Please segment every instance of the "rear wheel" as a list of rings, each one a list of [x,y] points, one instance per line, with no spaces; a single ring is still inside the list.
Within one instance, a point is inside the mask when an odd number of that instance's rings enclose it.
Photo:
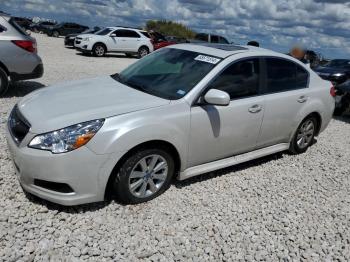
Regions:
[[[291,142],[289,151],[294,154],[299,154],[305,152],[308,148],[308,147],[312,145],[314,137],[315,137],[317,128],[317,120],[314,116],[310,116],[303,120],[301,124],[299,126]]]
[[[7,73],[1,68],[0,69],[0,95],[2,95],[6,93],[8,89],[9,83],[9,81]]]
[[[138,53],[138,58],[142,58],[147,55],[149,54],[149,49],[147,47],[143,46],[139,48]]]
[[[129,157],[123,164],[119,170],[115,181],[114,182],[113,187],[118,198],[122,203],[129,204],[135,204],[148,201],[162,194],[168,187],[174,172],[174,161],[171,155],[163,149],[153,148],[155,149],[141,149]]]
[[[55,37],[59,37],[59,32],[57,31],[53,31],[52,36]]]
[[[106,52],[106,49],[104,45],[100,44],[96,44],[96,46],[95,44],[92,51],[95,56],[100,57],[104,56]]]

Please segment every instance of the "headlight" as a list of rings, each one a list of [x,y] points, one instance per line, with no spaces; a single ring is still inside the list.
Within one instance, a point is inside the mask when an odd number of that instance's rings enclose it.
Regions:
[[[92,38],[90,37],[86,37],[81,40],[83,41],[88,41]]]
[[[95,120],[81,123],[58,130],[43,134],[37,136],[33,138],[29,144],[29,147],[37,149],[46,150],[50,151],[55,154],[68,152],[76,149],[84,145],[89,142],[92,138],[102,126],[104,122],[104,119],[98,119],[100,120]]]
[[[345,73],[337,73],[332,75],[335,77],[341,77],[345,75]]]

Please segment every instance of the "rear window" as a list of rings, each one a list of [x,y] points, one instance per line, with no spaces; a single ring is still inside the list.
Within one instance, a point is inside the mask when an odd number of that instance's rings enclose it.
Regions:
[[[140,31],[140,33],[148,38],[151,38],[148,32]]]
[[[273,93],[294,90],[303,88],[307,88],[309,74],[305,69],[293,62],[284,59],[274,58],[266,58],[267,82],[267,89],[265,93]]]
[[[16,31],[25,36],[29,36],[28,35],[21,26],[20,26],[15,22],[14,18],[12,18],[9,20],[9,24],[10,24],[14,27]]]

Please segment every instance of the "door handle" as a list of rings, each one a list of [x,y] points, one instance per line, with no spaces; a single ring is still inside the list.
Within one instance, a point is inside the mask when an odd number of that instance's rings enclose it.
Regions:
[[[308,97],[307,97],[303,95],[304,96],[300,96],[297,101],[300,103],[303,103],[307,101],[308,99]]]
[[[255,105],[254,105],[247,110],[251,113],[257,113],[261,111],[262,110],[262,106],[257,104]]]

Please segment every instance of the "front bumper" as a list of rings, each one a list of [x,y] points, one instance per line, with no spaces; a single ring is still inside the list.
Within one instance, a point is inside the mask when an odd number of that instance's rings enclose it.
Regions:
[[[27,145],[34,136],[34,134],[29,133],[19,145],[15,143],[7,127],[6,135],[9,151],[10,151],[18,179],[24,190],[39,197],[58,204],[69,206],[94,202],[103,201],[105,193],[106,181],[100,181],[99,177],[103,171],[103,177],[110,176],[105,171],[110,169],[104,168],[104,164],[109,160],[109,155],[97,155],[85,146],[71,152],[62,154],[53,154],[48,151],[38,150],[27,147]],[[67,193],[61,192],[40,186],[34,182],[40,180],[51,182],[68,185],[74,191]]]
[[[75,37],[74,39],[66,38],[65,37],[64,42],[65,46],[70,46],[74,47],[74,45]]]

